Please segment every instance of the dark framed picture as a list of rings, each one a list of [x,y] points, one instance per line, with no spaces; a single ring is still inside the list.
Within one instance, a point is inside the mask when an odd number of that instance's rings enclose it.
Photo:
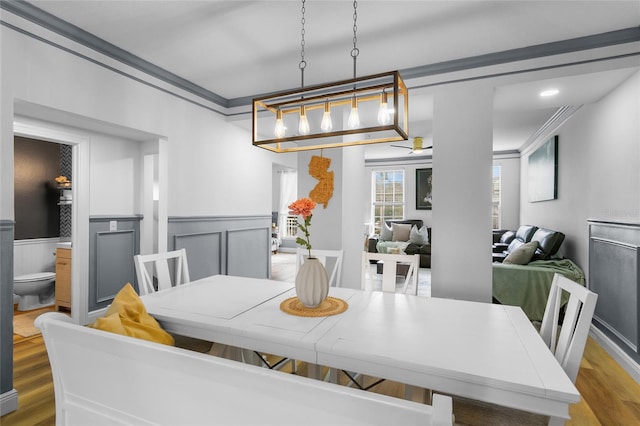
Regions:
[[[416,210],[432,210],[432,168],[425,168],[423,169],[416,169]]]
[[[558,167],[558,135],[552,137],[545,142],[531,154],[528,159],[528,189],[530,202],[536,202],[557,199]]]

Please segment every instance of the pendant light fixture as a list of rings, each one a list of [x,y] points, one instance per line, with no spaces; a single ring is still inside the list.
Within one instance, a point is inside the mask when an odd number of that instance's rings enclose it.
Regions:
[[[304,85],[304,71],[307,64],[305,58],[305,0],[302,0],[301,59],[299,66],[301,73],[301,84],[300,89],[254,98],[252,111],[253,133],[253,145],[275,152],[281,153],[408,140],[408,91],[398,71],[394,71],[357,78],[356,67],[359,50],[357,46],[357,1],[353,1],[353,47],[350,53],[353,60],[353,79],[306,87]]]

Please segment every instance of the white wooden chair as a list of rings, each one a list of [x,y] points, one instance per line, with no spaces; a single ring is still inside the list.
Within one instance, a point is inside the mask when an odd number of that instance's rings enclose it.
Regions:
[[[404,283],[401,291],[406,294],[410,287],[415,295],[417,295],[418,287],[418,277],[420,261],[420,255],[406,255],[377,253],[362,251],[362,258],[361,288],[364,290],[369,289],[366,283],[374,280],[371,263],[382,262],[383,267],[382,278],[382,285],[381,290],[387,292],[396,292],[396,279],[398,275],[398,266],[406,265],[408,268]]]
[[[134,261],[138,283],[139,292],[141,296],[170,288],[170,287],[184,284],[190,281],[187,258],[185,248],[178,250],[167,252],[144,255],[134,255]],[[173,335],[177,346],[199,352],[208,352],[214,354],[213,349],[214,343],[178,335]],[[215,355],[224,356],[227,347],[224,345],[217,345],[221,347],[216,349]],[[174,279],[171,278],[170,267],[174,267]],[[153,277],[157,278],[157,289],[154,285]],[[233,356],[239,356],[233,353]]]
[[[329,275],[329,287],[341,287],[342,264],[344,255],[344,250],[319,250],[311,249],[311,256],[318,258],[320,262],[325,268],[329,268],[327,271]],[[296,273],[304,261],[304,259],[310,254],[308,250],[298,247],[296,257]]]
[[[143,255],[135,255],[134,259],[140,295],[144,295],[175,286],[183,284],[190,281],[187,258],[185,248],[168,252]],[[172,262],[174,269],[174,278],[172,281],[169,267]],[[157,290],[155,287],[153,281],[154,275],[157,280]],[[151,264],[149,270],[146,264]]]
[[[571,380],[575,383],[579,369],[596,304],[598,295],[579,284],[560,274],[556,273],[554,276],[541,326],[540,333],[545,343],[551,350]],[[565,313],[558,337],[558,326],[561,303],[562,291],[569,292],[569,299],[567,303]]]

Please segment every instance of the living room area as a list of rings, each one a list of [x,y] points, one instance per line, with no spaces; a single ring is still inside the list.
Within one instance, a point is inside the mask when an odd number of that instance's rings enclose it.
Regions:
[[[483,250],[469,244],[466,231],[471,224],[444,217],[440,202],[458,203],[460,208],[467,208],[467,202],[474,197],[460,182],[450,185],[456,176],[438,174],[448,166],[438,162],[438,145],[422,156],[413,155],[398,159],[365,158],[365,170],[349,177],[339,198],[332,200],[328,209],[322,211],[313,218],[320,228],[316,247],[340,248],[342,243],[349,244],[357,254],[367,249],[369,237],[380,233],[372,214],[372,182],[376,172],[402,171],[404,189],[403,198],[403,214],[393,219],[420,220],[431,230],[430,240],[433,246],[430,273],[431,290],[454,280],[449,274],[460,263],[449,263],[463,256],[465,260],[482,255],[489,266],[488,281],[494,280],[493,243],[500,243],[500,236],[493,236],[492,228],[515,233],[525,225],[561,233],[564,237],[557,254],[576,265],[585,285],[589,286],[590,262],[593,240],[591,233],[593,220],[613,223],[618,228],[636,223],[639,203],[636,179],[638,158],[638,127],[632,124],[639,113],[635,95],[640,89],[640,75],[634,67],[624,69],[618,84],[596,101],[578,107],[560,109],[557,116],[545,123],[546,136],[516,152],[494,152],[489,164],[500,169],[500,220],[482,231]],[[556,153],[554,194],[547,200],[529,199],[532,167],[530,158],[551,138],[555,141]],[[433,197],[436,204],[432,210],[416,209],[418,176],[424,169],[430,169],[434,176]],[[635,377],[640,377],[638,362],[618,344],[610,342],[612,335],[604,333],[598,336]],[[287,166],[298,171],[302,196],[316,184],[306,174],[309,157],[301,156]],[[360,221],[336,215],[326,220],[333,203],[344,204],[354,202],[353,211],[366,211]],[[343,179],[354,168],[348,161],[325,149],[324,155],[333,159],[337,177]],[[350,240],[332,238],[340,227],[349,227]],[[483,170],[487,194],[491,193],[491,176],[485,165]],[[445,274],[441,257],[445,253],[451,256]],[[618,272],[610,271],[607,282],[612,281]],[[473,165],[475,160],[465,156],[466,165]],[[359,282],[359,275],[347,278],[353,282]],[[359,259],[352,257],[350,261],[359,264]],[[487,206],[487,216],[491,215],[491,206]],[[286,248],[286,240],[281,247]]]

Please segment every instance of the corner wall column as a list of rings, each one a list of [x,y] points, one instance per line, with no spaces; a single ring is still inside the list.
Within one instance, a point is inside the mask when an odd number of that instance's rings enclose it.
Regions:
[[[493,125],[493,87],[488,81],[455,84],[439,88],[434,95],[433,162],[433,213],[432,236],[433,242],[432,265],[432,296],[484,302],[491,302],[492,290],[491,247],[491,189]]]

